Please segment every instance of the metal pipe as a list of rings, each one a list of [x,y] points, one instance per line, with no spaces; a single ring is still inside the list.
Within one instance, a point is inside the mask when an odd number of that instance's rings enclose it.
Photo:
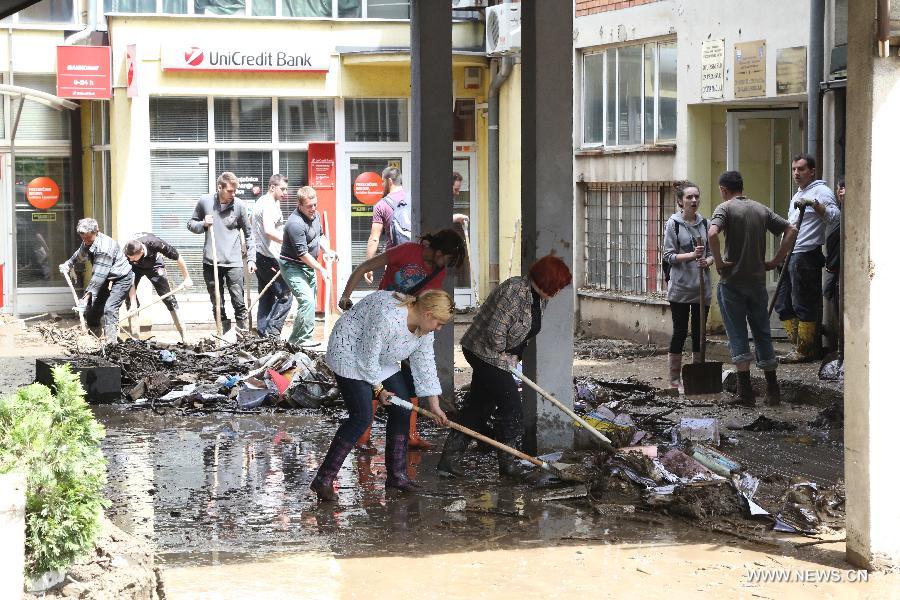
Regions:
[[[499,135],[500,91],[504,83],[508,79],[516,59],[511,56],[505,56],[498,61],[494,59],[491,66],[492,75],[488,101],[488,219],[489,241],[489,260],[488,279],[489,289],[493,289],[499,282]]]
[[[807,146],[806,151],[813,156],[819,156],[820,136],[820,87],[824,74],[824,35],[825,13],[825,0],[810,0],[809,42],[808,46],[807,111]]]
[[[10,135],[10,177],[11,219],[11,237],[12,251],[10,255],[12,259],[10,267],[10,285],[13,310],[13,315],[16,319],[19,313],[17,291],[18,280],[17,217],[17,198],[15,162],[16,161],[15,146],[16,133],[25,99],[25,95],[19,95],[19,102]]]
[[[67,37],[64,41],[64,45],[74,45],[86,40],[96,31],[97,21],[97,14],[96,5],[102,0],[88,0],[87,22],[85,28]]]

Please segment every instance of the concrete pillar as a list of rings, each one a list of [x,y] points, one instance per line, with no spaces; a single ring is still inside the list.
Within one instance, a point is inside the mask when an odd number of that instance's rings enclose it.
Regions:
[[[572,2],[548,2],[544,0],[522,0],[522,121],[521,125],[523,272],[538,258],[553,252],[571,267],[573,263],[574,203],[573,150],[573,28],[574,6]],[[573,407],[572,367],[574,323],[574,290],[570,285],[550,301],[544,316],[541,332],[529,347],[525,362],[526,374],[568,406]],[[563,413],[528,390],[525,394],[525,444],[528,449],[539,452],[551,448],[572,447],[574,427]]]
[[[453,129],[452,116],[452,20],[450,0],[412,0],[411,5],[411,129],[412,171],[409,178],[414,234],[451,227],[453,210],[451,185]],[[452,401],[453,389],[453,327],[447,327],[436,334],[434,345],[438,370],[445,398]],[[443,288],[452,296],[454,292],[455,278],[449,271]]]
[[[845,349],[845,477],[847,493],[847,558],[854,564],[868,568],[900,567],[900,511],[896,505],[894,451],[900,417],[900,405],[893,396],[897,385],[897,343],[900,338],[900,321],[897,317],[895,283],[900,277],[900,263],[897,259],[896,236],[896,184],[892,175],[896,169],[895,146],[900,133],[900,63],[895,56],[878,59],[876,51],[876,0],[856,0],[849,5],[849,38],[848,75],[853,84],[847,88],[847,130],[854,133],[847,138],[847,200],[845,208],[845,310],[844,315]]]
[[[24,474],[14,472],[0,475],[0,598],[11,599],[21,598],[24,587],[25,547],[25,505],[26,479]]]

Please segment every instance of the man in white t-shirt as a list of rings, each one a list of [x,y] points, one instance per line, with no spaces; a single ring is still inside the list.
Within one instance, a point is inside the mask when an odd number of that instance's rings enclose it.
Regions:
[[[268,192],[259,199],[254,206],[252,224],[254,238],[258,241],[256,249],[256,272],[260,293],[279,272],[278,258],[283,238],[284,219],[280,204],[288,189],[287,179],[281,173],[270,176]],[[280,276],[258,300],[257,329],[260,336],[280,337],[282,328],[289,312],[292,301],[291,291]]]

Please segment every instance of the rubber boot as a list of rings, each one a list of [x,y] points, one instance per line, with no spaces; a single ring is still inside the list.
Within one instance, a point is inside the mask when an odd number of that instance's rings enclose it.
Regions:
[[[744,406],[755,406],[755,399],[750,375],[750,371],[737,371],[737,381],[736,398],[733,403]]]
[[[775,369],[770,371],[765,371],[764,373],[766,381],[766,396],[765,403],[770,406],[780,405],[781,401],[781,392]]]
[[[333,488],[333,482],[346,457],[353,448],[353,444],[335,436],[323,461],[310,485],[310,489],[314,491],[321,502],[333,502],[337,501],[337,495]]]
[[[407,473],[407,458],[408,440],[407,435],[401,434],[399,435],[393,435],[387,438],[385,446],[385,461],[387,472],[385,487],[399,490],[402,492],[415,492],[420,489],[418,485],[410,479]]]
[[[815,352],[816,336],[817,326],[816,322],[799,321],[797,329],[797,336],[796,349],[788,355],[780,360],[781,363],[790,364],[810,362],[814,360]]]
[[[785,331],[788,339],[790,343],[796,346],[798,339],[798,319],[782,320],[782,324]]]
[[[450,431],[444,443],[440,460],[437,466],[438,474],[443,477],[459,477],[464,475],[464,471],[461,465],[462,458],[472,438],[455,429]]]
[[[527,472],[520,463],[518,458],[503,451],[498,451],[498,459],[500,475],[504,477],[519,479],[525,476]],[[521,450],[521,440],[500,440],[505,444],[511,447]]]
[[[419,436],[417,432],[417,412],[413,409],[410,416],[409,439],[408,445],[410,449],[423,450],[429,450],[433,445]],[[413,397],[409,400],[415,407],[419,407],[419,401],[417,397]]]
[[[182,343],[185,343],[185,336],[184,329],[179,316],[177,310],[170,310],[170,315],[172,319],[174,325],[180,336]]]
[[[681,373],[682,355],[679,353],[669,353],[668,356],[669,382],[670,388],[677,389],[681,387]]]
[[[355,448],[359,453],[370,455],[377,454],[377,448],[372,444],[370,442],[372,423],[371,421],[368,427],[356,443]],[[372,408],[373,422],[375,413],[379,404],[378,400],[372,400]]]

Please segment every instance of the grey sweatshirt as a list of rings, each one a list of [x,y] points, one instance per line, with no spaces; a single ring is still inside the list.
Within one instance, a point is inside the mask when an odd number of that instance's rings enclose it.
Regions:
[[[213,226],[215,235],[217,259],[219,266],[228,267],[244,266],[241,251],[241,230],[247,238],[247,253],[249,262],[255,263],[255,248],[249,216],[245,205],[242,200],[236,198],[231,204],[223,205],[217,200],[217,193],[201,196],[187,225],[188,230],[197,234],[205,233],[204,254],[203,263],[212,264],[213,260],[211,242],[211,238],[204,224],[205,215],[214,214]]]
[[[684,221],[682,214],[679,212],[672,215],[666,223],[664,237],[664,252],[663,259],[671,265],[667,295],[667,299],[671,302],[688,303],[699,303],[699,277],[700,269],[695,260],[684,262],[675,262],[675,255],[694,251],[694,243],[692,238],[700,238],[702,244],[705,248],[705,257],[710,257],[707,227],[703,223],[703,217],[698,211],[695,224],[689,224]],[[708,307],[711,299],[711,286],[709,269],[704,269],[705,303]],[[677,235],[675,224],[676,220],[679,224]]]

